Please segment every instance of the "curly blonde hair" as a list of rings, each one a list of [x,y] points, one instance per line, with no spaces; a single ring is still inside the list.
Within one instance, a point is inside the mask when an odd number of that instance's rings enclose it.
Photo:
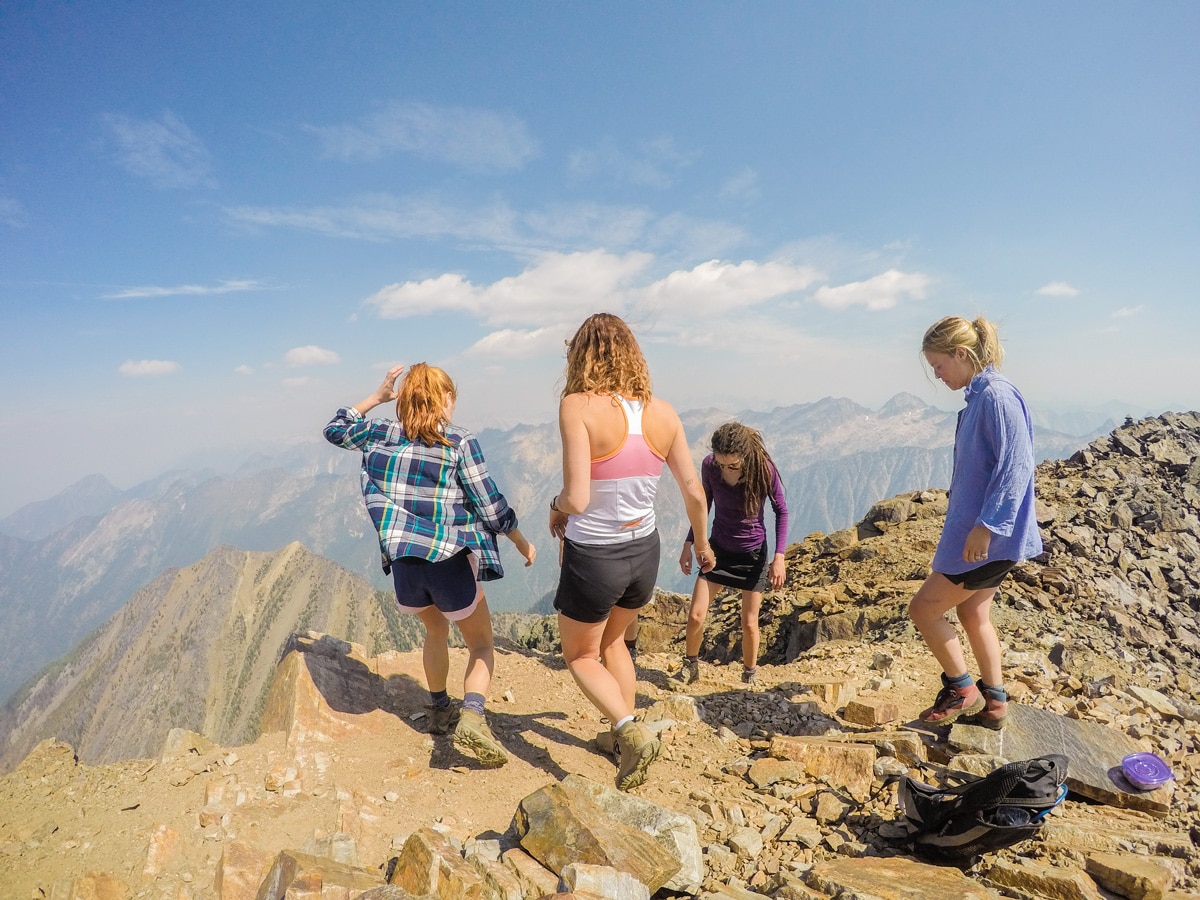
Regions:
[[[449,424],[445,414],[446,395],[456,400],[457,391],[453,381],[443,369],[422,362],[413,365],[406,374],[398,390],[396,403],[397,417],[402,424],[406,435],[410,440],[423,442],[428,445],[435,444],[450,445],[445,435],[445,426]]]
[[[960,348],[966,349],[977,374],[990,365],[999,370],[1004,354],[995,325],[981,316],[972,321],[956,316],[946,316],[925,331],[921,348],[922,352],[932,352],[950,355]]]
[[[567,344],[567,364],[563,396],[576,393],[616,394],[627,399],[645,402],[651,400],[651,382],[647,364],[636,340],[627,324],[618,316],[608,313],[597,313],[587,318]]]

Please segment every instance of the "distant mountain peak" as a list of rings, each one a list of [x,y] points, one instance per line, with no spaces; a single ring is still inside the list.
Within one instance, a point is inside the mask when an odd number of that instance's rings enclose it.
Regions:
[[[929,408],[928,404],[915,395],[907,392],[900,392],[887,401],[877,412],[880,417],[891,417],[914,412],[921,412]]]

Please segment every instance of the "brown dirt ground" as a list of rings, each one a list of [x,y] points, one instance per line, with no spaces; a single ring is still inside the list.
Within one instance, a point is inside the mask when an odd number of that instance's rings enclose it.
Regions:
[[[601,783],[613,783],[614,763],[596,749],[593,739],[608,726],[583,698],[558,657],[500,648],[489,704],[491,726],[510,753],[509,765],[488,771],[454,747],[450,738],[425,735],[423,720],[411,718],[426,703],[419,652],[395,654],[388,666],[412,685],[400,715],[379,710],[348,718],[353,732],[327,744],[315,739],[289,749],[283,733],[266,734],[247,747],[219,748],[182,760],[132,760],[97,766],[76,765],[65,751],[37,753],[0,781],[0,898],[49,897],[54,884],[92,872],[106,872],[129,884],[133,897],[215,898],[212,884],[223,846],[234,840],[271,854],[344,831],[356,835],[359,865],[381,868],[413,829],[440,821],[462,837],[504,833],[522,796],[572,772]],[[721,744],[712,728],[678,728],[666,736],[666,751],[637,795],[668,806],[680,806],[696,788],[716,790],[721,765],[746,753],[746,743]],[[832,666],[829,659],[760,669],[759,693],[801,678],[865,673],[872,652],[864,648]],[[934,672],[927,654],[914,653],[912,678],[902,657],[891,674],[897,685],[893,697],[910,717],[921,707]],[[665,654],[643,654],[639,660],[639,705],[646,706],[674,692],[668,675],[679,663]],[[703,680],[689,691],[699,697],[722,693],[743,694],[739,666],[704,667]],[[207,799],[218,793],[229,814],[223,825],[201,825]],[[266,789],[270,774],[297,767],[299,792]],[[460,684],[466,651],[452,650],[451,684]],[[165,827],[179,836],[176,844],[161,838],[153,860],[154,832]],[[184,763],[204,770],[177,786]]]

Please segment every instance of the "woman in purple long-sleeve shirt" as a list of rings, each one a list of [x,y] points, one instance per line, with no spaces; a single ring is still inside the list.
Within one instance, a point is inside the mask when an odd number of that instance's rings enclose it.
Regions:
[[[920,713],[920,720],[941,725],[968,715],[972,723],[999,729],[1007,713],[1007,695],[1002,684],[1001,645],[990,619],[991,604],[999,586],[1014,565],[1043,552],[1035,513],[1033,436],[1030,416],[1018,389],[997,371],[1004,356],[994,325],[981,317],[972,322],[959,317],[945,317],[930,327],[923,338],[922,351],[935,376],[953,390],[965,389],[966,406],[960,413],[955,436],[954,463],[946,522],[933,560],[932,571],[909,605],[910,616],[943,669],[942,686],[932,706]],[[973,684],[956,630],[944,614],[955,607],[980,669],[981,679]]]
[[[680,677],[687,684],[699,679],[699,660],[704,624],[712,597],[721,585],[740,589],[743,668],[742,681],[749,684],[755,682],[759,644],[758,616],[764,590],[781,588],[785,574],[784,554],[788,528],[788,510],[783,486],[778,471],[765,448],[759,432],[734,421],[718,427],[711,437],[712,452],[701,464],[701,477],[709,508],[715,509],[710,544],[717,558],[713,569],[698,576],[693,592],[686,628],[685,655]],[[775,514],[775,553],[770,557],[764,519],[765,505],[770,502]],[[679,561],[683,574],[691,574],[694,534],[690,529]]]

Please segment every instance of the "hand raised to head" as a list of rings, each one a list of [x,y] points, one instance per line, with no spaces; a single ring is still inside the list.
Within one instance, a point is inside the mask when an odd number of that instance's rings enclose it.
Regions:
[[[403,365],[398,365],[389,369],[381,383],[376,393],[379,403],[394,401],[397,397],[397,391],[395,385],[396,381],[405,368]]]

